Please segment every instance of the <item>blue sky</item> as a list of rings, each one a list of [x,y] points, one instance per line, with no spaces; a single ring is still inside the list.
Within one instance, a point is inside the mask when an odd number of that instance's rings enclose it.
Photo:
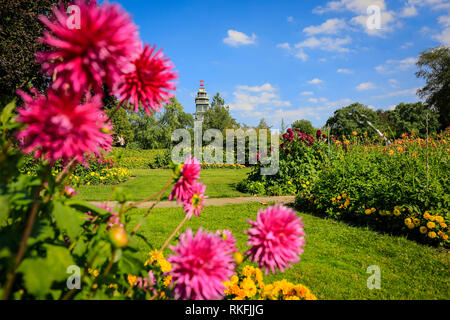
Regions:
[[[415,61],[422,50],[440,45],[450,45],[450,0],[405,0],[401,1],[373,0],[298,1],[290,0],[227,1],[119,0],[120,4],[131,14],[140,31],[141,39],[150,44],[156,44],[173,62],[179,74],[176,96],[183,105],[186,112],[195,112],[194,96],[199,86],[199,80],[204,80],[206,89],[211,97],[218,91],[225,98],[238,122],[255,125],[264,117],[268,123],[278,129],[283,118],[287,125],[298,119],[308,119],[316,126],[322,126],[336,109],[357,101],[377,109],[389,109],[401,102],[415,102],[419,100],[414,91],[425,83],[415,77]],[[379,9],[381,29],[368,29],[367,20],[376,23],[375,11],[367,12],[367,8],[374,5]]]

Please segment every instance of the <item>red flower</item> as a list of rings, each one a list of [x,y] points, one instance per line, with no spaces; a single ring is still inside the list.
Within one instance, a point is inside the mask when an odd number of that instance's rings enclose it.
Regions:
[[[74,158],[79,162],[85,163],[85,153],[101,154],[100,149],[111,148],[112,138],[110,132],[112,128],[109,123],[104,120],[107,118],[102,109],[101,96],[95,96],[83,104],[81,104],[71,96],[61,94],[57,94],[50,90],[47,97],[34,90],[35,98],[21,91],[17,91],[25,102],[24,107],[18,110],[19,116],[17,120],[27,126],[18,133],[18,139],[22,141],[22,147],[25,153],[35,152],[36,160],[41,156],[53,163],[60,159],[64,161]]]
[[[170,82],[178,77],[176,73],[172,71],[173,66],[169,59],[165,58],[161,50],[155,52],[155,47],[150,47],[147,44],[139,57],[133,61],[134,70],[124,75],[123,85],[114,93],[121,96],[121,102],[130,101],[134,106],[134,111],[137,112],[141,103],[147,114],[159,111],[163,102],[169,102],[169,98],[173,96],[168,90],[176,90],[175,85]]]
[[[140,42],[138,38],[137,29],[128,16],[118,5],[105,2],[99,5],[94,1],[77,0],[75,4],[80,8],[80,28],[69,28],[67,21],[69,17],[61,3],[59,9],[55,7],[53,11],[55,18],[50,20],[44,16],[40,16],[40,20],[52,31],[44,31],[44,37],[39,40],[53,49],[49,51],[36,53],[37,61],[42,64],[42,68],[47,75],[55,78],[51,88],[57,90],[62,89],[66,90],[70,88],[75,93],[82,93],[91,88],[97,93],[101,92],[103,83],[114,89],[120,84],[122,73],[127,72],[130,67],[130,61],[135,58],[140,47]]]

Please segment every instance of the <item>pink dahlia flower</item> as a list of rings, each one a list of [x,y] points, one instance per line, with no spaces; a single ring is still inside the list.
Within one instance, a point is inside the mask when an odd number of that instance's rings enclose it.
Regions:
[[[181,203],[189,202],[192,197],[193,193],[193,189],[194,185],[199,178],[200,177],[201,165],[199,161],[190,155],[186,160],[182,167],[180,171],[180,176],[175,184],[169,197],[169,200],[173,200],[176,196],[177,201]]]
[[[103,83],[113,90],[118,87],[122,78],[122,74],[129,71],[131,67],[131,62],[137,55],[141,46],[136,27],[131,20],[127,13],[122,10],[118,5],[105,2],[99,5],[94,1],[78,0],[74,2],[80,9],[80,28],[70,26],[69,16],[62,5],[53,9],[54,17],[51,21],[43,15],[39,19],[46,25],[51,32],[44,30],[44,36],[39,40],[43,43],[52,47],[51,51],[36,53],[37,61],[42,64],[42,68],[47,75],[54,78],[52,88],[56,90],[71,88],[73,92],[79,93],[91,88],[97,93],[101,92]]]
[[[233,236],[231,231],[226,229],[224,230],[219,230],[215,233],[222,238],[226,245],[226,246],[231,253],[237,252],[239,251],[236,246],[236,238]]]
[[[300,260],[299,256],[303,251],[302,247],[305,245],[305,233],[303,229],[303,223],[292,209],[280,205],[276,205],[265,210],[260,210],[255,221],[247,220],[252,226],[247,232],[249,239],[247,245],[252,246],[247,253],[252,261],[256,261],[260,267],[265,269],[267,275],[270,269],[274,274],[277,267],[282,273],[286,267],[291,267],[290,263],[294,263]]]
[[[35,98],[21,91],[17,91],[24,101],[24,107],[18,110],[19,116],[17,120],[27,126],[18,133],[18,138],[22,143],[22,148],[25,153],[35,152],[35,159],[42,157],[54,164],[59,158],[65,162],[73,158],[80,162],[85,163],[85,153],[101,154],[100,148],[111,147],[112,137],[109,132],[113,128],[103,121],[106,117],[102,109],[101,96],[95,96],[81,105],[73,97],[62,94],[57,94],[50,90],[47,97],[34,90]]]
[[[140,103],[148,115],[152,112],[158,112],[161,108],[162,103],[168,102],[173,95],[168,90],[176,90],[175,85],[170,82],[178,77],[176,73],[172,70],[173,66],[169,59],[165,57],[161,50],[155,52],[155,47],[150,47],[147,44],[139,57],[133,61],[134,70],[124,75],[124,80],[121,86],[115,93],[120,96],[121,103],[128,101],[134,105],[134,111],[138,112]]]
[[[223,297],[225,288],[222,283],[227,280],[233,275],[234,265],[234,261],[228,250],[224,241],[217,235],[203,231],[200,228],[195,235],[189,228],[185,233],[180,236],[180,241],[176,247],[170,247],[176,253],[169,257],[168,261],[172,264],[172,270],[170,273],[175,284],[175,298],[186,300],[215,300]]]
[[[184,209],[189,219],[191,218],[193,214],[197,217],[199,216],[205,205],[204,200],[209,196],[205,196],[205,194],[206,186],[200,182],[195,182],[192,187],[191,189],[192,195],[185,203],[184,201]]]

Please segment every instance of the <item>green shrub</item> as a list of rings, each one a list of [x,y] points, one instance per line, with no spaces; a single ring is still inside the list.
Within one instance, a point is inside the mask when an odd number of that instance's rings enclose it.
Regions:
[[[298,130],[288,129],[286,133],[282,136],[279,155],[279,169],[276,175],[269,175],[265,176],[260,174],[261,164],[256,165],[245,181],[239,185],[240,191],[255,194],[264,195],[288,195],[295,194],[300,188],[304,181],[313,181],[326,163],[328,148],[325,135],[318,131],[315,138]],[[262,188],[257,184],[262,184]]]
[[[427,141],[420,138],[406,136],[395,141],[389,146],[360,144],[356,138],[351,142],[338,143],[339,153],[329,166],[322,170],[313,183],[300,189],[296,202],[297,206],[335,219],[344,220],[361,225],[367,225],[381,231],[397,234],[407,234],[412,238],[419,239],[431,244],[439,244],[448,246],[448,225],[450,221],[449,204],[449,150],[448,145],[450,134],[448,132],[436,139],[429,138],[427,148]],[[442,220],[442,224],[438,223],[427,225],[432,220],[425,218],[429,215],[435,219]]]

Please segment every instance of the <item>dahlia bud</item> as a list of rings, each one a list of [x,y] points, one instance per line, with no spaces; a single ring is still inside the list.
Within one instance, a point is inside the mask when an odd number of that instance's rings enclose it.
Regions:
[[[233,258],[234,258],[236,264],[238,265],[242,264],[243,260],[243,256],[240,252],[236,252],[233,254]]]
[[[112,242],[116,247],[121,248],[125,247],[129,244],[129,239],[128,235],[126,231],[123,227],[117,226],[115,226],[110,229],[110,237]]]

